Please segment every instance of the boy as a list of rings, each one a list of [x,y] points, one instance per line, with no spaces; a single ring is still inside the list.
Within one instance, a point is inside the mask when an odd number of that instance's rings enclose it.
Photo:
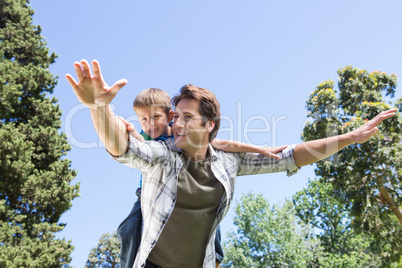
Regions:
[[[121,118],[127,127],[127,129],[133,137],[140,141],[153,140],[162,141],[167,139],[172,136],[171,128],[169,124],[173,118],[173,112],[171,108],[171,102],[170,97],[165,91],[154,88],[149,88],[140,93],[134,101],[133,105],[143,130],[139,134],[135,129],[134,125]],[[134,262],[135,256],[141,240],[141,227],[142,223],[141,204],[141,198],[142,177],[139,187],[136,192],[138,199],[135,203],[130,214],[118,227],[117,233],[121,241],[121,262],[122,268],[128,267],[131,268]],[[275,158],[279,158],[276,153],[288,147],[284,146],[273,148],[261,148],[237,142],[229,141],[225,141],[216,139],[211,143],[214,148],[225,151],[236,152],[251,152],[260,153]],[[215,241],[216,257],[216,267],[220,267],[220,263],[223,258],[223,252],[220,240],[220,228],[218,227]]]

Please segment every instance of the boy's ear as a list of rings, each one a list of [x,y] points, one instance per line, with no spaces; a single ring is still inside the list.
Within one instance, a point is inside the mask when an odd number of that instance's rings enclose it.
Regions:
[[[209,121],[208,122],[208,131],[209,133],[213,131],[211,130],[213,130],[215,126],[215,122],[211,120]]]
[[[173,110],[170,110],[168,116],[168,120],[170,123],[173,119],[174,110],[173,112]]]

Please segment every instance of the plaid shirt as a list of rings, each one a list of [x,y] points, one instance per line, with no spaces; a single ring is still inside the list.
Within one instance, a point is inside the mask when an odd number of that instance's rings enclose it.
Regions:
[[[145,267],[146,260],[157,241],[174,208],[177,195],[177,180],[180,170],[184,166],[180,156],[182,152],[174,146],[174,138],[166,141],[151,141],[139,142],[130,136],[128,153],[113,159],[131,168],[141,169],[143,176],[143,184],[141,196],[141,206],[143,217],[143,230],[140,244],[133,267]],[[209,236],[203,267],[210,268],[215,267],[215,250],[214,246],[215,232],[218,225],[228,211],[233,198],[234,189],[236,176],[267,173],[287,171],[288,176],[295,174],[298,170],[293,158],[294,145],[287,148],[280,153],[281,160],[269,158],[259,154],[243,153],[228,153],[220,151],[216,151],[209,145],[211,160],[211,169],[215,176],[224,186],[225,192],[220,202],[215,220]]]

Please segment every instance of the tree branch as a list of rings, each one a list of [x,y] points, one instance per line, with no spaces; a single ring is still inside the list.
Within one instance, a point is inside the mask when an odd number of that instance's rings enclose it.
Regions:
[[[389,207],[394,213],[398,219],[400,224],[402,225],[402,211],[399,207],[395,202],[382,183],[383,182],[379,182],[381,197],[383,197],[386,201]]]

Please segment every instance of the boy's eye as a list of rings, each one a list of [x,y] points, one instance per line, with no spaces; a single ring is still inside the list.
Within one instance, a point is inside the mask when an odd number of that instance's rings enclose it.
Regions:
[[[173,118],[173,119],[177,119],[179,116],[178,115],[174,115]]]
[[[186,115],[185,118],[186,121],[188,121],[192,119],[192,117],[188,115]]]

